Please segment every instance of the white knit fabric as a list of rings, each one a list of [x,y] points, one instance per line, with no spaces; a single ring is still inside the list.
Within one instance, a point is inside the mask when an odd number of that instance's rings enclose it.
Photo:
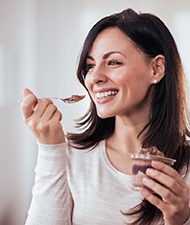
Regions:
[[[123,225],[131,220],[121,213],[124,212],[140,203],[142,198],[140,193],[131,189],[131,176],[121,173],[113,167],[107,157],[105,149],[105,141],[101,141],[97,147],[92,150],[79,150],[71,148],[65,143],[57,145],[43,145],[38,143],[39,151],[37,165],[35,171],[36,172],[35,183],[33,190],[33,196],[30,208],[28,213],[28,217],[25,225]],[[189,219],[185,225],[190,225],[190,221]]]

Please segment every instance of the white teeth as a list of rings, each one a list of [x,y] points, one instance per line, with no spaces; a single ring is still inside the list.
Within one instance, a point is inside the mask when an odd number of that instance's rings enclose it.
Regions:
[[[96,93],[96,97],[98,98],[102,98],[115,95],[119,92],[117,91],[108,91],[106,92]]]

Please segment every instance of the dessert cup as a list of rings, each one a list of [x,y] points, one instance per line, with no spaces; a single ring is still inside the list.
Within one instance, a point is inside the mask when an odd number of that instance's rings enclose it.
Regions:
[[[155,155],[147,154],[130,154],[130,157],[132,161],[132,188],[135,190],[139,190],[139,188],[144,186],[142,181],[143,179],[143,177],[147,176],[146,174],[146,170],[149,168],[153,168],[151,167],[151,163],[154,159],[154,161],[159,161],[164,163],[170,166],[171,166],[177,161],[174,159]]]

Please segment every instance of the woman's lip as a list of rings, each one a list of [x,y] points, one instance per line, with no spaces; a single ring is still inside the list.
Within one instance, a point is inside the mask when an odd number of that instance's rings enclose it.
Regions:
[[[106,92],[111,91],[118,91],[118,89],[114,88],[99,88],[101,89],[96,88],[98,89],[94,88],[93,92],[96,93]]]

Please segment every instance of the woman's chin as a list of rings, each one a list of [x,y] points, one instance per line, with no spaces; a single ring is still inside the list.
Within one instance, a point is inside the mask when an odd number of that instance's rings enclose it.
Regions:
[[[102,119],[104,119],[109,118],[115,116],[111,114],[106,112],[97,112],[98,116]]]

